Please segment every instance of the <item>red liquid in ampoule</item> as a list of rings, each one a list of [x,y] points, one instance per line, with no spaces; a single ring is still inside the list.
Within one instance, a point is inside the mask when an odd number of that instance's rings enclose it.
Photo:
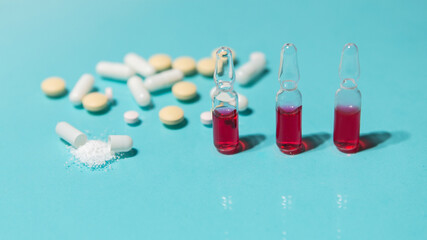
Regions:
[[[276,142],[281,151],[287,154],[296,154],[301,152],[302,143],[301,128],[301,114],[302,106],[297,107],[291,106],[284,107],[277,107],[276,112]]]
[[[353,153],[357,152],[359,143],[360,118],[360,108],[352,106],[342,106],[338,105],[335,109],[334,132],[334,143],[339,150],[346,153]]]
[[[225,153],[230,153],[234,152],[237,148],[239,144],[238,121],[238,115],[236,109],[228,107],[218,107],[213,112],[213,124],[214,144],[218,151]]]

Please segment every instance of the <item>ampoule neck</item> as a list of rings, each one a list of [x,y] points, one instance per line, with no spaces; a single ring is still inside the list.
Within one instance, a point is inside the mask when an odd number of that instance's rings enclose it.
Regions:
[[[357,85],[356,81],[352,78],[347,78],[343,80],[340,85],[341,88],[344,89],[348,90],[357,89]]]
[[[232,82],[218,82],[217,87],[219,91],[226,91],[224,92],[232,91],[233,89],[233,84],[230,83]]]
[[[297,90],[298,86],[298,83],[296,81],[292,80],[283,80],[279,83],[281,83],[281,89],[285,91],[292,91]]]

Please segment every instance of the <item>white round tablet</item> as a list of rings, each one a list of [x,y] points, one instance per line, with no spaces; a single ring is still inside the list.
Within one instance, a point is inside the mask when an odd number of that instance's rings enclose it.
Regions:
[[[126,123],[131,124],[137,123],[139,120],[139,116],[138,112],[134,111],[128,111],[124,113],[124,119]]]
[[[207,125],[211,125],[212,123],[212,112],[210,111],[205,111],[207,112],[202,112],[200,116],[200,121],[201,119],[202,124]]]

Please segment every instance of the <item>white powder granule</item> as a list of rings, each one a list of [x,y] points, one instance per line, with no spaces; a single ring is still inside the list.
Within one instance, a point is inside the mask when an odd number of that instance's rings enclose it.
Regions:
[[[107,162],[116,159],[117,156],[112,152],[110,150],[108,143],[98,140],[88,140],[84,145],[77,148],[70,147],[70,152],[73,156],[74,160],[83,164],[91,168],[101,167],[107,164]]]

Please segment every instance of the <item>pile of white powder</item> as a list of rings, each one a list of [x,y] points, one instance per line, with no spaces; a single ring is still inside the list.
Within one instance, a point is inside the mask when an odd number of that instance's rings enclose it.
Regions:
[[[115,153],[111,152],[108,143],[98,140],[88,140],[84,145],[77,148],[69,147],[70,152],[74,161],[81,163],[91,168],[95,168],[105,166],[108,162],[117,158],[118,157]]]

